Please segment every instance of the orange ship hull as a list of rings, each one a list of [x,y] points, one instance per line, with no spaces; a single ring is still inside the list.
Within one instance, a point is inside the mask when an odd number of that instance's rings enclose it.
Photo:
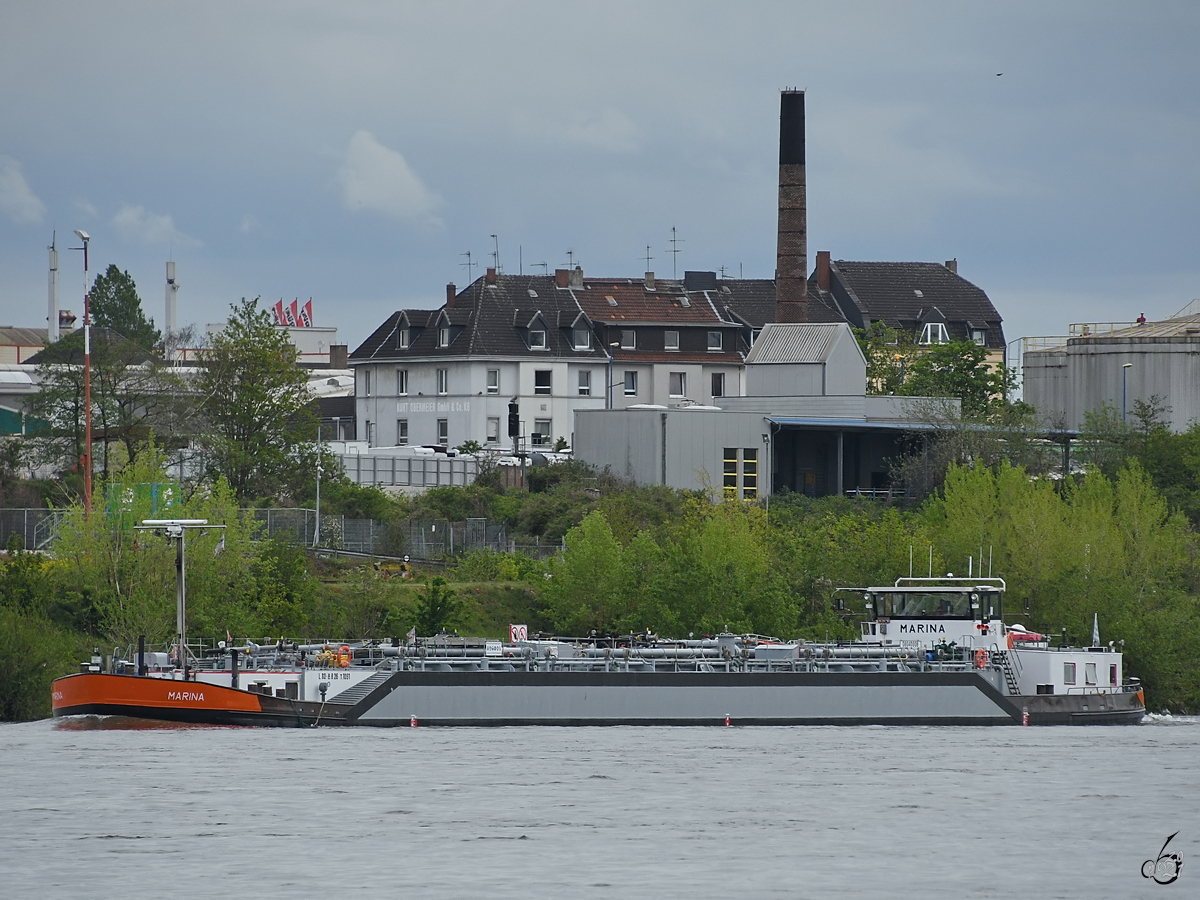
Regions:
[[[343,710],[313,703],[271,697],[220,685],[146,677],[89,673],[77,673],[55,680],[52,685],[52,707],[54,717],[82,715],[118,715],[150,719],[204,724],[303,727],[318,724],[341,724]]]

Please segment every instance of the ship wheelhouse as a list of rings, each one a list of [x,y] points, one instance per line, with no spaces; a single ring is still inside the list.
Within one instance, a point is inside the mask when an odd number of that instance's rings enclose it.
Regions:
[[[865,614],[861,625],[863,641],[870,643],[928,648],[952,642],[960,647],[970,647],[977,643],[979,638],[988,638],[1000,623],[991,621],[1003,617],[1003,594],[1005,585],[1002,579],[958,579],[949,578],[900,578],[894,585],[868,588],[862,593]]]

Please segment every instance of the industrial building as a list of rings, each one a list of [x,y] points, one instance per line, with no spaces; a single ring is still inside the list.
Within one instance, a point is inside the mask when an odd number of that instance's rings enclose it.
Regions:
[[[1085,426],[1086,415],[1107,405],[1127,419],[1138,400],[1148,402],[1153,398],[1168,408],[1166,419],[1172,431],[1182,432],[1200,419],[1200,315],[1194,303],[1175,317],[1153,322],[1142,320],[1129,323],[1082,323],[1071,325],[1067,336],[1026,338],[1023,344],[1023,399],[1036,408],[1044,424],[1078,430]]]

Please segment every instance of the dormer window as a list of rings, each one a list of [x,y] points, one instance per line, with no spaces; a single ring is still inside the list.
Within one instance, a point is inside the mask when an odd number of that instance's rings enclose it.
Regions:
[[[971,328],[971,338],[974,343],[980,346],[986,346],[987,333],[986,329],[980,328]]]
[[[920,341],[921,344],[926,345],[945,343],[949,342],[949,338],[945,323],[939,322],[929,322],[924,325]]]
[[[664,333],[664,349],[670,351],[678,351],[680,346],[679,341],[679,332],[676,330],[666,330]]]
[[[546,337],[546,330],[538,328],[531,328],[529,332],[529,343],[530,349],[539,350],[543,350],[547,348]]]
[[[446,326],[438,327],[438,339],[437,346],[440,348],[445,348],[449,346],[450,342],[450,329]]]
[[[708,331],[707,348],[711,351],[718,351],[722,349],[723,343],[723,334],[719,331]]]
[[[587,350],[591,348],[591,333],[587,326],[583,324],[579,324],[574,328],[573,335],[574,350]]]
[[[398,329],[397,336],[397,348],[403,350],[408,349],[410,344],[410,330],[406,327]]]
[[[636,349],[636,332],[631,329],[626,329],[621,331],[620,345],[621,349]]]

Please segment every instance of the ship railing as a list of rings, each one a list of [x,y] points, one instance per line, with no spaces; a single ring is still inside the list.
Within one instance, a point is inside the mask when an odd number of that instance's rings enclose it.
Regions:
[[[1067,686],[1066,694],[1082,694],[1086,695],[1103,694],[1136,693],[1144,689],[1144,685],[1139,682],[1132,682],[1119,685],[1101,685]]]

